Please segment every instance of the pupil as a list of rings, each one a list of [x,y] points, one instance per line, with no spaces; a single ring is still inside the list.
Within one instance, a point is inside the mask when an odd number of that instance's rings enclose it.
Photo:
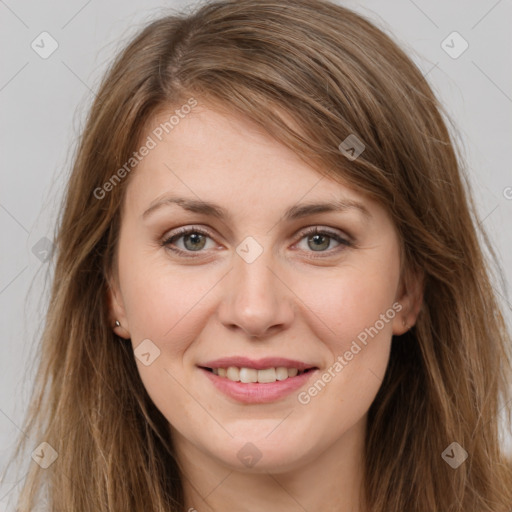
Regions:
[[[327,237],[323,235],[314,235],[310,238],[314,240],[314,247],[311,247],[315,250],[319,248],[323,249],[327,248],[329,244],[328,237]],[[318,245],[317,243],[320,239],[324,241],[323,245],[321,241]],[[325,244],[325,241],[327,241],[327,244]]]
[[[194,234],[190,234],[185,237],[185,245],[188,249],[195,250],[200,249],[205,246],[204,245],[204,239],[202,234],[196,233],[192,233]],[[192,246],[190,247],[188,246],[187,241],[191,241],[190,240],[192,241]],[[196,244],[199,242],[199,245]]]

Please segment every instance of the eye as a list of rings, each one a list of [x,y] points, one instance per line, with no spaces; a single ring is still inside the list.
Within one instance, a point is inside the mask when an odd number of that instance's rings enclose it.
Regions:
[[[342,237],[339,233],[325,229],[320,229],[317,227],[301,232],[301,243],[305,238],[306,242],[306,247],[301,247],[299,242],[299,248],[305,250],[308,252],[326,252],[331,253],[333,248],[330,247],[333,240],[338,244],[335,248],[341,246],[352,246],[351,242],[345,238]],[[312,251],[308,251],[309,248]]]
[[[177,229],[162,241],[161,245],[182,256],[194,257],[196,252],[198,257],[203,250],[212,249],[217,247],[209,233],[201,228],[192,226]],[[353,244],[347,239],[342,237],[339,233],[323,228],[313,227],[301,232],[300,235],[299,249],[307,252],[326,253],[329,255],[343,249],[339,246],[350,246]],[[331,246],[333,241],[338,245],[333,248]],[[302,240],[306,240],[306,245],[301,245]],[[320,254],[312,257],[322,257]],[[212,242],[209,248],[208,241]]]
[[[212,247],[207,247],[207,243],[208,239],[213,242],[208,232],[200,228],[194,227],[188,227],[184,228],[181,228],[177,230],[170,236],[165,239],[162,243],[163,246],[167,247],[171,250],[180,254],[185,254],[193,252],[200,252],[204,249],[212,248],[216,246],[214,243]],[[182,241],[182,248],[175,245],[175,241]]]

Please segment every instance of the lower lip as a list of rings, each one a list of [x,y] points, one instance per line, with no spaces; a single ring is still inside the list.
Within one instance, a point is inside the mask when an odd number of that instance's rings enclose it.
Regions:
[[[294,377],[289,377],[282,381],[276,381],[272,383],[245,383],[232,381],[225,377],[221,377],[208,370],[201,368],[200,369],[220,391],[239,402],[249,404],[274,402],[288,395],[302,387],[317,371],[316,369],[301,374]]]

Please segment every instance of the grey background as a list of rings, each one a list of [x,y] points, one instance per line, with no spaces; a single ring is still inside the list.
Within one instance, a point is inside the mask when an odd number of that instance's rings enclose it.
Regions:
[[[4,464],[20,425],[30,393],[32,370],[26,365],[37,349],[37,337],[41,331],[47,291],[43,288],[48,265],[44,260],[46,245],[51,242],[57,210],[79,131],[103,71],[117,50],[146,22],[169,10],[193,5],[186,1],[165,2],[150,0],[111,1],[81,0],[47,2],[0,0],[0,47],[2,51],[2,65],[0,70],[1,146],[0,226],[2,235],[0,274],[0,319],[2,356],[0,360],[0,470]],[[488,231],[495,246],[508,283],[512,278],[512,231],[506,223],[512,216],[512,177],[510,168],[512,132],[512,78],[510,70],[512,5],[510,0],[432,1],[422,0],[347,1],[343,4],[367,16],[392,35],[408,52],[427,77],[456,125],[478,206],[480,221]],[[440,44],[455,30],[469,43],[469,48],[456,59],[448,55]],[[58,43],[58,49],[45,60],[31,47],[31,43],[42,45],[40,33],[47,31]],[[6,503],[16,487],[15,479],[0,483],[0,511],[8,509]],[[451,38],[446,42],[456,51],[462,48],[461,41]],[[511,317],[510,299],[503,299],[509,325]],[[503,297],[507,293],[497,284],[497,289]],[[45,50],[51,43],[46,38]],[[34,440],[34,448],[42,440]]]

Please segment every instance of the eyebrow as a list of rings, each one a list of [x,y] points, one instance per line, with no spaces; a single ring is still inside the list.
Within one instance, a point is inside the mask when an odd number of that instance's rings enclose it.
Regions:
[[[296,205],[288,208],[280,220],[283,221],[290,221],[309,216],[314,214],[332,212],[341,212],[349,210],[354,210],[358,211],[367,219],[371,218],[371,214],[365,206],[359,202],[343,198],[334,201],[307,203]],[[158,198],[150,204],[149,208],[141,215],[143,219],[147,218],[150,214],[164,206],[175,204],[188,211],[214,217],[222,220],[231,218],[228,212],[220,206],[214,203],[206,201],[180,197],[170,196]]]

